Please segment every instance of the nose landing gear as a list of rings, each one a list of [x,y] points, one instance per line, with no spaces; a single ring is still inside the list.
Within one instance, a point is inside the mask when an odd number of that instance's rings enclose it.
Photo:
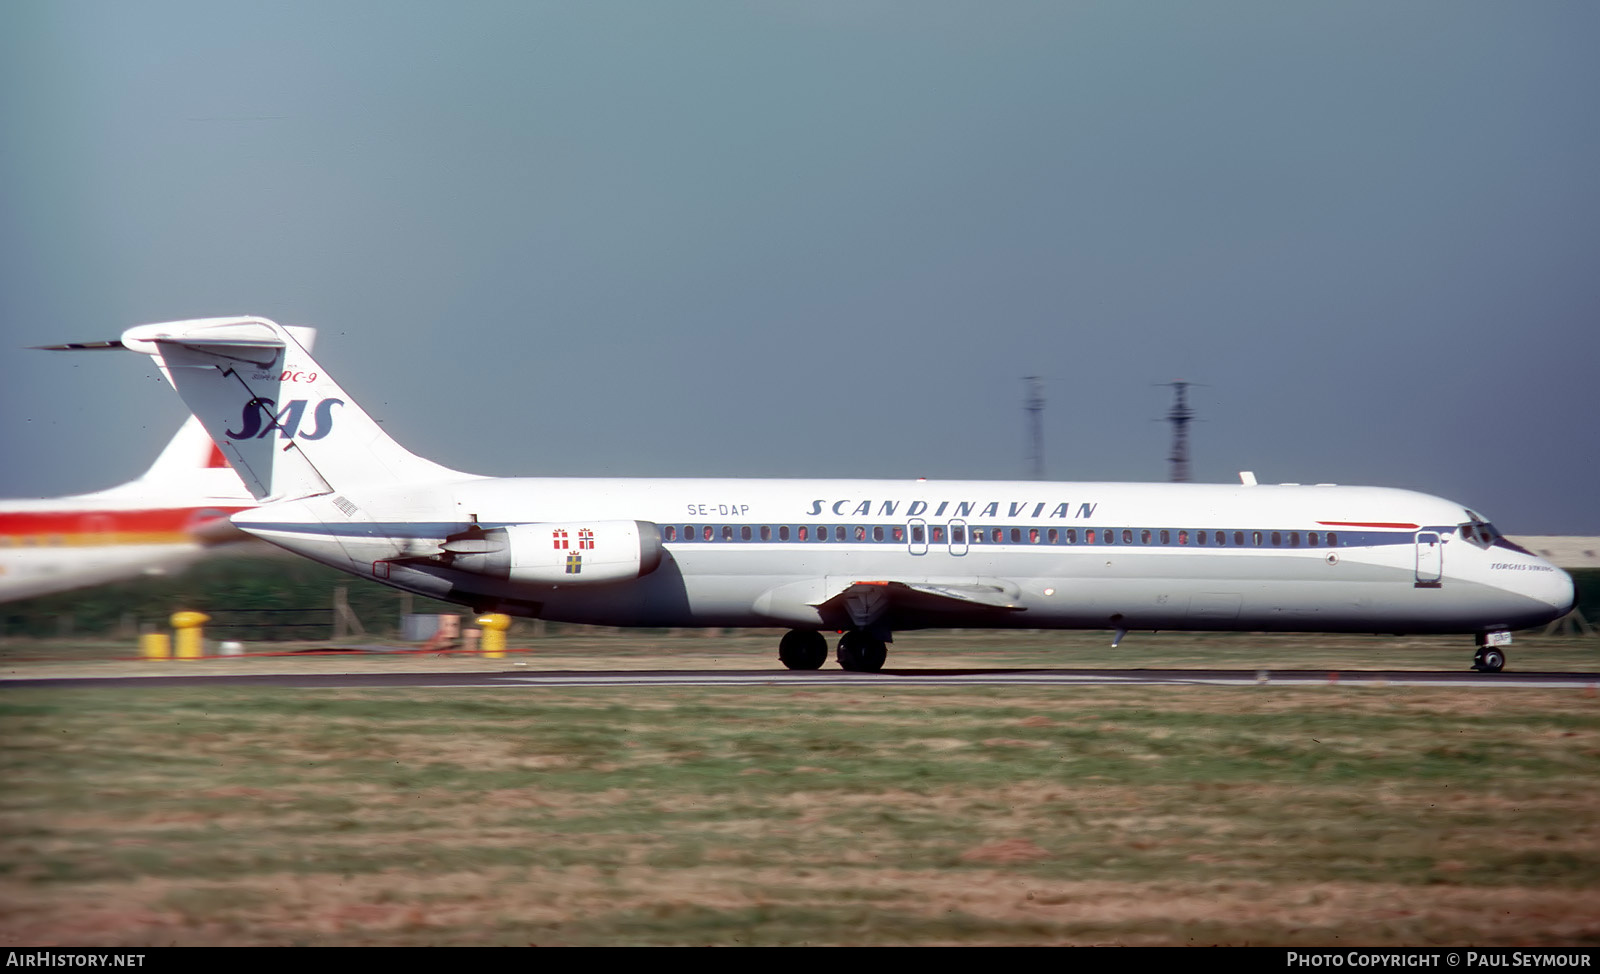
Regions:
[[[1505,654],[1497,648],[1492,647],[1480,648],[1474,658],[1473,669],[1482,672],[1497,673],[1501,671],[1505,664]]]
[[[1472,668],[1478,672],[1495,673],[1501,672],[1506,662],[1506,653],[1501,647],[1510,641],[1510,634],[1505,632],[1492,632],[1479,635]]]

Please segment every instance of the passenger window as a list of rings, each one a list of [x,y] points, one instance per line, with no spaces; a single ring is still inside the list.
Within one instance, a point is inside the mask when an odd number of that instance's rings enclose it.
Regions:
[[[799,527],[797,536],[799,541],[804,541],[808,540],[808,530],[807,526],[801,525]]]
[[[741,527],[740,531],[742,540],[747,541],[752,540],[752,530],[750,526],[746,525]]]
[[[1131,529],[1124,529],[1122,532],[1122,542],[1125,544],[1132,544],[1132,533]]]
[[[1319,543],[1319,537],[1317,532],[1309,532],[1307,536],[1307,542],[1309,547],[1317,547]]]
[[[1282,543],[1281,532],[1271,532],[1271,542],[1273,546],[1281,546]]]
[[[900,526],[896,526],[891,529],[893,542],[894,541],[898,543],[905,541],[905,529]]]
[[[911,529],[911,540],[913,544],[920,544],[924,543],[924,529],[922,525],[913,525]]]
[[[664,528],[664,541],[674,541],[676,537],[676,527],[669,525]]]
[[[991,532],[991,541],[997,544],[1003,542],[1002,530],[999,528],[994,528]]]
[[[714,536],[714,530],[712,526],[708,525],[703,528],[703,537],[705,541],[712,541]]]
[[[882,525],[873,526],[873,541],[880,542],[884,540],[884,533]]]
[[[1298,547],[1300,544],[1300,535],[1298,531],[1290,533],[1290,547]]]
[[[1336,532],[1328,532],[1326,539],[1328,547],[1338,547],[1338,538]]]
[[[1170,545],[1171,539],[1170,531],[1164,529],[1160,531],[1160,543],[1163,545]]]
[[[1012,543],[1020,543],[1021,539],[1021,533],[1019,528],[1012,528],[1010,531],[1010,539]]]
[[[781,525],[779,528],[779,540],[786,542],[790,540],[790,529],[788,525]]]
[[[862,526],[858,526],[854,528],[854,538],[858,541],[864,541],[866,537],[866,529]]]
[[[1181,545],[1188,545],[1188,532],[1185,530],[1180,530],[1178,534],[1178,543]]]
[[[820,526],[816,529],[815,536],[815,541],[824,542],[828,540],[828,536],[829,528],[826,526]]]
[[[760,537],[762,541],[770,541],[772,537],[772,530],[770,525],[762,525],[760,529]]]
[[[1244,534],[1241,530],[1234,532],[1234,539],[1233,543],[1237,546],[1244,546]]]
[[[1085,543],[1090,544],[1096,543],[1096,533],[1095,529],[1087,529],[1084,535],[1085,539]]]
[[[951,535],[952,543],[957,544],[965,544],[965,527],[958,525],[951,525]]]
[[[1077,544],[1077,533],[1075,529],[1068,529],[1066,533],[1066,542],[1069,544]]]
[[[846,530],[845,526],[841,525],[835,527],[835,540],[840,541],[846,541]]]
[[[1204,546],[1207,542],[1207,534],[1204,530],[1196,532],[1196,540],[1198,544]]]
[[[1221,546],[1226,544],[1226,533],[1221,531],[1215,532],[1215,541],[1217,545]]]
[[[690,541],[694,540],[696,536],[695,527],[692,525],[685,524],[683,528],[683,539],[686,541]]]
[[[1101,536],[1103,544],[1113,544],[1115,540],[1115,531],[1112,529],[1104,529]]]
[[[1040,540],[1040,531],[1036,528],[1029,528],[1029,543],[1034,544],[1038,544]]]
[[[1152,537],[1152,532],[1147,529],[1141,531],[1141,543],[1147,545],[1151,543]]]
[[[1257,531],[1252,533],[1252,544],[1258,547],[1262,545],[1263,539],[1262,532]]]
[[[734,536],[732,525],[724,525],[722,531],[722,540],[727,541],[732,541]]]
[[[944,528],[941,524],[931,527],[931,541],[934,543],[944,543]]]
[[[1052,528],[1048,530],[1048,543],[1053,545],[1059,543],[1059,536],[1058,529]]]

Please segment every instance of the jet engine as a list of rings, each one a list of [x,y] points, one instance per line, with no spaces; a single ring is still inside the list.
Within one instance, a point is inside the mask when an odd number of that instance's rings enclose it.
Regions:
[[[590,584],[636,579],[658,568],[662,557],[659,529],[653,522],[613,521],[533,522],[486,529],[475,527],[447,538],[442,545],[444,562],[459,570],[520,582],[554,585]]]

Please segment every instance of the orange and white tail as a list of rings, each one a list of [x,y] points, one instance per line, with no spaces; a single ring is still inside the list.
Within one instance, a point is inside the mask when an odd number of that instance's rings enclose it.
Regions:
[[[181,427],[147,471],[136,479],[100,492],[104,496],[126,496],[129,501],[139,500],[166,505],[226,501],[244,504],[253,503],[253,496],[230,466],[198,419],[191,416]]]

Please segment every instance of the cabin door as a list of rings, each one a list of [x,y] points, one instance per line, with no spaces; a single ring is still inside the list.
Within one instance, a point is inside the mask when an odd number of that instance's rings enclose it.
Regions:
[[[1442,552],[1443,548],[1439,535],[1433,532],[1421,532],[1416,535],[1415,585],[1423,587],[1436,587],[1441,584],[1442,574]]]
[[[927,522],[920,518],[910,518],[907,525],[908,549],[912,555],[925,555],[929,548]]]
[[[947,525],[949,532],[949,554],[956,556],[964,556],[968,551],[969,546],[968,537],[968,525],[963,519],[953,519]]]

